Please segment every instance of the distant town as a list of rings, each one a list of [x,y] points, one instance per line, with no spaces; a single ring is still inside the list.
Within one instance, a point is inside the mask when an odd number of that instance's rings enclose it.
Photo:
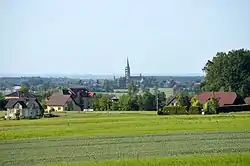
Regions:
[[[93,92],[111,93],[115,96],[122,90],[123,92],[127,89],[129,84],[134,83],[139,89],[146,88],[151,88],[158,87],[164,91],[164,87],[168,91],[167,96],[173,94],[178,91],[183,90],[190,92],[190,93],[199,91],[199,83],[205,79],[201,76],[144,76],[143,73],[139,75],[133,75],[132,71],[132,67],[130,67],[129,61],[127,58],[127,63],[125,67],[124,77],[115,76],[112,78],[90,79],[80,78],[58,77],[42,77],[38,76],[26,77],[0,77],[0,92],[4,94],[8,94],[16,91],[21,85],[28,87],[31,92],[39,94],[42,91],[55,90],[64,88],[75,87],[83,87]]]

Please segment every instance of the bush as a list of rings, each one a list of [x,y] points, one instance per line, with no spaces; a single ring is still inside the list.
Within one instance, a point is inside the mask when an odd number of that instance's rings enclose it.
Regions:
[[[188,115],[189,114],[201,114],[201,108],[197,106],[191,106],[189,109]]]

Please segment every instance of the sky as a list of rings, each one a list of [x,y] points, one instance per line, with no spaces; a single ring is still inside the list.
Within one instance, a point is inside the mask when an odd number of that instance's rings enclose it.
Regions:
[[[244,0],[123,0],[27,0],[0,0],[0,76],[13,75],[43,75],[47,74],[76,75],[90,74],[107,75],[123,75],[127,57],[129,58],[132,75],[141,73],[147,75],[185,75],[202,74],[202,70],[207,60],[211,59],[217,52],[243,48],[249,49],[250,45],[250,0]]]

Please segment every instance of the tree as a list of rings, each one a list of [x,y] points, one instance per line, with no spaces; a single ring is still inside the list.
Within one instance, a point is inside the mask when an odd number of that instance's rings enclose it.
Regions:
[[[204,109],[206,113],[211,114],[216,114],[218,110],[219,106],[219,102],[218,99],[211,97],[213,98],[211,98],[204,104],[203,109]]]
[[[99,103],[100,109],[101,111],[105,111],[109,110],[110,106],[110,100],[107,95],[104,95],[100,98]]]
[[[127,111],[131,110],[131,96],[126,94],[127,95],[123,95],[119,97],[119,102],[118,100],[120,110],[123,111]]]
[[[190,103],[191,103],[191,107],[192,106],[200,107],[201,105],[198,99],[197,100],[197,95],[192,97]]]
[[[191,106],[190,100],[188,95],[184,93],[180,93],[177,98],[177,105],[182,106],[187,106],[187,107]]]
[[[148,91],[146,92],[142,95],[142,99],[141,104],[142,104],[141,108],[144,110],[155,110],[156,106],[156,102],[155,98],[156,100],[155,96]]]
[[[45,100],[41,100],[41,102],[40,102],[43,109],[47,109],[47,106]]]
[[[73,111],[74,108],[73,101],[69,101],[68,103],[67,101],[67,111]]]
[[[113,101],[112,103],[111,110],[116,111],[120,110],[119,109],[119,103],[117,101]]]
[[[0,110],[3,110],[5,106],[6,102],[4,95],[0,92]]]
[[[240,49],[238,50],[234,50],[227,52],[229,53],[222,52],[218,52],[216,55],[212,60],[208,60],[203,70],[205,74],[205,79],[202,85],[202,90],[207,91],[218,91],[222,89],[225,91],[231,91],[236,92],[242,96],[245,97],[250,95],[250,50]]]
[[[160,92],[158,95],[158,101],[159,109],[163,109],[163,108],[166,104],[167,99],[166,98],[166,94],[164,92]]]
[[[133,83],[129,85],[128,90],[128,94],[131,96],[135,96],[139,91],[138,87]]]
[[[23,96],[28,96],[29,92],[29,87],[24,85],[22,85],[20,89],[20,91],[25,95]]]

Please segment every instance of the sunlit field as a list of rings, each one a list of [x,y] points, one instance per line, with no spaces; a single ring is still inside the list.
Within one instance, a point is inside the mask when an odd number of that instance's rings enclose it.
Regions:
[[[71,164],[76,165],[162,165],[170,164],[175,165],[191,165],[204,165],[206,161],[211,164],[218,165],[236,165],[240,162],[240,165],[249,164],[250,138],[250,113],[237,113],[214,115],[157,116],[155,111],[141,112],[126,112],[75,112],[59,113],[60,117],[39,119],[35,120],[18,120],[0,121],[0,165],[67,165]],[[178,155],[178,158],[173,157]]]

